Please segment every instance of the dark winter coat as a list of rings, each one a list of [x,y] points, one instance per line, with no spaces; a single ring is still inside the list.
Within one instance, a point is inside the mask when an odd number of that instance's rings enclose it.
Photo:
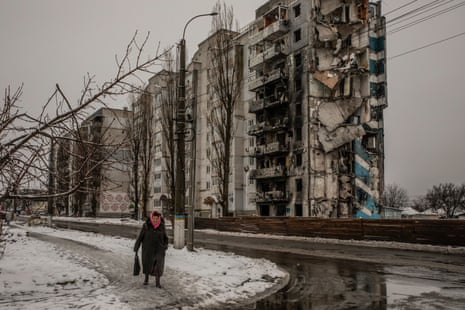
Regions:
[[[137,251],[142,243],[142,273],[147,274],[162,276],[164,270],[165,254],[168,247],[168,238],[166,233],[164,219],[162,219],[160,224],[155,230],[150,220],[149,218],[144,224],[134,246],[134,251]]]

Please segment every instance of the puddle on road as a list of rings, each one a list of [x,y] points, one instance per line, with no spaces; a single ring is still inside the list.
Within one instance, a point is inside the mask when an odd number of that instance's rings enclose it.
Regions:
[[[252,309],[262,310],[301,309],[368,309],[372,310],[383,309],[425,310],[429,309],[462,310],[465,303],[465,275],[452,273],[447,271],[421,267],[388,267],[377,264],[352,261],[312,258],[305,256],[286,253],[277,253],[262,251],[243,250],[235,248],[233,252],[242,255],[254,257],[265,257],[276,263],[287,270],[291,275],[290,283],[283,290],[248,307]],[[217,246],[219,250],[232,251],[226,246]]]
[[[385,268],[391,272],[385,276],[386,287],[386,293],[388,309],[464,309],[465,301],[465,287],[464,283],[465,278],[463,275],[437,270],[432,270],[424,268],[401,267]]]

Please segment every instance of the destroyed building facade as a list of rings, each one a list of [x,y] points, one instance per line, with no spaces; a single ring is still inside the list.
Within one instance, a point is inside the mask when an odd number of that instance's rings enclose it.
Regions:
[[[267,216],[369,217],[380,217],[378,201],[384,185],[384,166],[383,111],[386,106],[385,45],[385,21],[381,14],[381,4],[361,0],[289,1],[275,1],[271,0],[256,10],[256,19],[247,27],[248,65],[249,74],[247,86],[252,95],[248,103],[249,120],[248,135],[255,137],[255,146],[246,146],[247,155],[255,159],[255,166],[246,165],[247,177],[254,180],[254,185],[247,188],[248,206],[255,205],[256,215]]]

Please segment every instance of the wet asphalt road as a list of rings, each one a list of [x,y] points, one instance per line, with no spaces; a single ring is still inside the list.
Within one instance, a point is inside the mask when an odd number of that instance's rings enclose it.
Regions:
[[[254,257],[264,257],[273,261],[290,273],[290,282],[283,290],[257,303],[250,305],[249,309],[400,309],[465,309],[465,257],[458,255],[443,254],[435,252],[426,252],[324,243],[315,243],[307,241],[274,239],[258,237],[242,237],[199,232],[196,236],[196,245],[224,251],[232,251],[238,254]]]
[[[465,256],[426,251],[415,251],[396,249],[316,242],[290,239],[266,238],[259,236],[242,236],[220,233],[195,231],[195,246],[230,252],[251,257],[266,258],[276,263],[290,273],[290,280],[287,286],[279,292],[256,303],[251,304],[246,308],[253,309],[418,309],[448,309],[452,310],[465,309]],[[105,233],[118,235],[119,231],[115,228]]]

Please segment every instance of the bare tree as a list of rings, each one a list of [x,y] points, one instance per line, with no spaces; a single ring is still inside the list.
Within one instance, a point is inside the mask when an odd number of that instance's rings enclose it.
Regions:
[[[411,206],[414,210],[421,212],[423,212],[430,208],[428,201],[426,198],[426,196],[421,196],[419,197],[418,197],[412,201]]]
[[[133,112],[128,120],[127,127],[128,137],[130,145],[130,149],[128,161],[129,163],[130,185],[130,189],[129,196],[134,208],[134,215],[135,219],[139,219],[140,193],[140,178],[139,174],[140,170],[140,160],[139,162],[142,140],[141,135],[141,126],[137,126],[136,115],[136,98],[132,95],[131,102],[131,106]]]
[[[131,148],[130,156],[131,178],[131,199],[135,205],[135,212],[136,220],[139,216],[139,207],[142,206],[142,219],[146,218],[147,214],[147,206],[149,201],[151,190],[152,157],[154,149],[154,135],[153,130],[154,122],[154,118],[152,94],[146,89],[141,93],[132,99],[133,115],[128,125],[128,129]]]
[[[408,206],[409,200],[407,191],[403,188],[397,184],[387,184],[381,197],[381,201],[384,207],[402,209]]]
[[[178,75],[174,72],[174,63],[172,55],[170,53],[167,58],[166,67],[164,74],[165,81],[161,96],[161,120],[163,140],[165,143],[163,150],[163,156],[165,160],[166,171],[164,176],[168,186],[170,197],[168,201],[168,205],[167,216],[171,216],[174,215],[175,203],[174,199],[175,195],[175,168],[176,156],[175,151],[176,147],[175,138],[175,120],[177,96],[177,79]]]
[[[156,121],[160,122],[161,133],[164,146],[160,145],[166,169],[164,173],[164,179],[167,181],[171,197],[174,197],[175,187],[174,180],[175,144],[174,123],[176,104],[176,73],[174,73],[173,58],[171,51],[165,51],[163,56],[162,63],[164,69],[153,76],[144,91],[139,96],[132,99],[133,117],[128,125],[128,132],[130,133],[131,147],[131,152],[130,161],[132,162],[131,173],[131,188],[132,186],[131,198],[135,205],[136,213],[139,205],[143,206],[143,217],[146,213],[150,192],[150,184],[155,148],[160,141],[156,134]],[[169,216],[174,213],[174,200],[168,198],[169,205],[167,210],[164,210],[165,216]]]
[[[141,129],[140,131],[141,135],[141,148],[140,152],[141,172],[141,189],[142,199],[141,199],[143,211],[141,217],[145,219],[147,215],[147,207],[151,191],[151,186],[152,157],[154,150],[154,134],[153,136],[154,118],[152,96],[148,91],[144,91],[139,98],[141,108],[139,117]]]
[[[456,211],[465,210],[465,184],[460,185],[456,185],[452,183],[442,183],[434,187],[427,192],[426,199],[432,209],[437,210],[443,210],[446,214],[446,218],[453,218]]]
[[[228,7],[225,3],[218,1],[214,7],[214,11],[220,13],[213,18],[212,27],[213,34],[209,40],[209,58],[211,61],[211,67],[208,76],[208,80],[211,86],[215,100],[213,103],[213,108],[208,117],[208,125],[210,126],[212,141],[212,152],[210,159],[213,172],[217,179],[219,195],[219,202],[222,207],[224,217],[228,214],[229,177],[230,177],[232,145],[234,134],[234,119],[235,107],[241,93],[243,59],[241,47],[235,41],[236,32],[232,29],[235,22],[233,10],[232,6]]]
[[[66,156],[73,156],[80,159],[72,169],[76,177],[77,182],[67,187],[56,187],[56,191],[41,196],[56,197],[66,196],[76,191],[91,178],[92,173],[100,164],[91,161],[99,151],[101,144],[80,138],[79,125],[90,109],[105,105],[108,101],[140,90],[136,85],[141,83],[140,73],[152,73],[151,68],[158,63],[161,56],[157,51],[155,56],[142,61],[148,39],[148,35],[139,43],[136,33],[129,43],[122,58],[116,58],[117,71],[113,79],[104,83],[100,87],[95,81],[93,76],[87,76],[84,80],[82,94],[75,105],[71,104],[67,97],[58,84],[49,99],[45,102],[39,115],[32,115],[19,106],[20,99],[23,89],[22,85],[12,92],[9,86],[5,89],[4,100],[0,115],[0,200],[22,198],[35,198],[31,195],[23,194],[20,189],[33,186],[39,188],[49,186],[49,174],[58,171],[51,166],[50,155],[52,143],[63,146],[62,151],[67,152]],[[76,148],[70,146],[79,141],[87,146],[86,152],[78,152]],[[56,183],[60,181],[58,174],[52,181]],[[110,153],[102,157],[110,157]]]

